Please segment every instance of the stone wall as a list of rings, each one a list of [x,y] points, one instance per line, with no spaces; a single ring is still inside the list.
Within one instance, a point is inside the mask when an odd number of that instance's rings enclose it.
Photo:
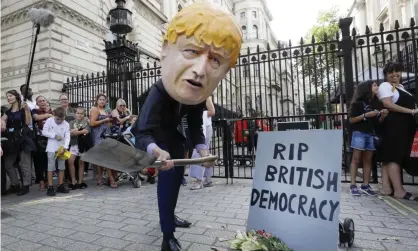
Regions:
[[[2,105],[6,102],[4,98],[7,90],[14,89],[18,90],[20,86],[25,83],[30,56],[31,42],[33,32],[32,25],[27,16],[27,11],[32,7],[50,9],[56,16],[54,24],[47,28],[41,28],[36,48],[30,85],[36,96],[42,94],[54,105],[58,103],[58,97],[61,92],[62,84],[68,77],[95,72],[100,72],[106,69],[106,56],[104,52],[104,40],[112,39],[106,24],[106,18],[110,9],[116,7],[115,0],[71,0],[67,1],[49,0],[36,1],[32,0],[3,0],[2,5],[1,30],[2,34],[1,42],[2,50],[1,80],[2,84],[1,89]],[[160,0],[132,0],[131,6],[127,6],[133,13],[133,32],[127,37],[140,45],[141,51],[157,57],[161,49],[162,24],[167,20],[162,13],[163,7]]]

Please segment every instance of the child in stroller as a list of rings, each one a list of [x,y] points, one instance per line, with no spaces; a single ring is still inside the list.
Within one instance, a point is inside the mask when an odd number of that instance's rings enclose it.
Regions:
[[[158,175],[158,169],[156,168],[144,168],[138,175],[141,181],[145,181],[145,180],[151,184],[153,184],[155,183],[155,179]],[[126,130],[126,131],[122,133],[123,137],[130,146],[135,147],[135,138],[131,132],[129,131],[131,130]]]

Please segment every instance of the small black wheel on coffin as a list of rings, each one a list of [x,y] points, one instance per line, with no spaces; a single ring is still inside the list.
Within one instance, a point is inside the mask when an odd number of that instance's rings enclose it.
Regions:
[[[355,236],[355,228],[354,221],[350,218],[346,218],[343,223],[343,227],[346,237],[346,243],[348,243],[348,247],[350,247],[353,245]]]
[[[339,225],[339,246],[341,247],[344,243],[344,234],[343,223],[340,222]]]

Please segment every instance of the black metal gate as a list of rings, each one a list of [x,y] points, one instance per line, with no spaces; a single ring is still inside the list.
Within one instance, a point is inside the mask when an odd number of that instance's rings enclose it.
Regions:
[[[277,130],[282,122],[306,121],[310,129],[343,129],[344,135],[342,173],[344,182],[350,182],[348,169],[350,160],[349,133],[347,126],[347,107],[357,84],[366,80],[383,81],[382,67],[387,60],[399,61],[404,67],[403,85],[410,91],[415,94],[418,101],[418,59],[418,28],[412,19],[409,28],[400,29],[397,21],[394,30],[385,31],[382,24],[379,32],[373,33],[367,27],[366,34],[357,34],[354,28],[350,33],[351,18],[340,19],[340,32],[332,37],[314,38],[308,43],[302,40],[299,45],[285,44],[280,42],[275,45],[260,45],[253,49],[248,48],[246,52],[240,55],[237,67],[231,70],[213,95],[213,99],[216,104],[216,116],[213,120],[212,152],[220,158],[215,170],[215,177],[236,178],[252,178],[252,171],[254,166],[256,137],[255,128],[259,130]],[[146,63],[137,61],[127,62],[125,67],[117,66],[118,70],[113,69],[110,81],[104,72],[69,79],[64,85],[64,91],[68,93],[70,101],[74,106],[91,107],[97,94],[104,93],[110,97],[110,106],[115,107],[116,98],[124,98],[134,114],[139,111],[149,88],[160,76],[160,67],[157,60],[148,59]],[[404,183],[409,184],[417,184],[413,177],[404,174]],[[373,179],[376,183],[379,176],[378,168],[373,169]]]

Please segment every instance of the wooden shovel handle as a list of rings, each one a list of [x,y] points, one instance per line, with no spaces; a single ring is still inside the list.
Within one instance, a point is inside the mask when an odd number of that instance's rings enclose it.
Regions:
[[[206,157],[201,158],[185,159],[173,159],[172,161],[174,162],[174,166],[181,166],[197,164],[202,164],[206,162],[213,162],[217,160],[219,158],[215,156],[208,156]],[[156,161],[149,167],[159,167],[164,166],[164,162],[162,161]]]

